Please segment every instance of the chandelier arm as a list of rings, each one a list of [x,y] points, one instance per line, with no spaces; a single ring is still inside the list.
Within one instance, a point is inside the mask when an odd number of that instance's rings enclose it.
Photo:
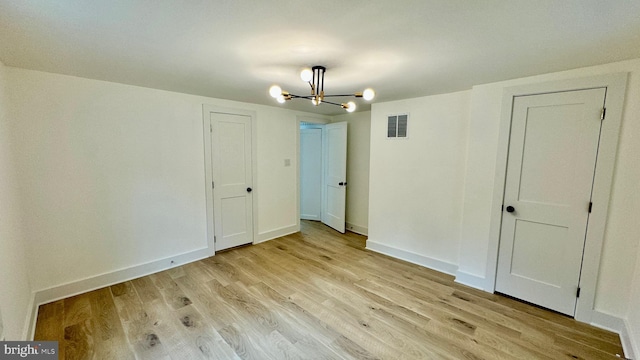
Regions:
[[[315,99],[315,96],[311,96],[309,95],[303,96],[294,94],[290,94],[288,95],[292,98],[298,98],[311,100]],[[328,101],[322,101],[322,104],[329,104],[338,106],[342,107],[342,104],[332,102]]]
[[[328,101],[324,101],[323,99],[322,104],[329,104],[338,106],[342,107],[342,104],[332,102]]]
[[[358,97],[354,94],[339,94],[337,95],[324,95],[324,97]]]

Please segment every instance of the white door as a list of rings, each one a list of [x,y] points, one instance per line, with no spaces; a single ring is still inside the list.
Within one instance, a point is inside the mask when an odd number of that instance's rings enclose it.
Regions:
[[[582,260],[601,125],[601,116],[605,98],[605,89],[593,89],[515,97],[513,104],[511,129],[496,283],[496,291],[569,315],[574,316]]]
[[[325,131],[323,141],[323,148],[325,155],[325,169],[323,199],[324,206],[323,207],[322,222],[331,227],[343,233],[345,232],[345,220],[346,188],[347,184],[346,175],[347,135],[347,122],[339,122],[325,125]]]
[[[321,219],[322,199],[322,128],[307,128],[300,130],[300,219],[319,221]]]
[[[215,249],[217,251],[253,242],[252,169],[252,149],[251,116],[217,113],[211,113],[211,120],[212,130],[211,134],[213,181],[213,197],[215,238],[216,236]]]

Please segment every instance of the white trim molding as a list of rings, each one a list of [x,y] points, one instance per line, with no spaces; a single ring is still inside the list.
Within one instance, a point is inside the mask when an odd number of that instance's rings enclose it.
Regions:
[[[581,295],[577,300],[575,319],[582,322],[591,323],[595,311],[594,306],[598,276],[614,168],[625,96],[628,73],[617,73],[590,77],[504,88],[494,187],[492,201],[490,231],[485,290],[493,293],[495,288],[503,202],[513,99],[517,96],[598,88],[606,88],[605,108],[607,117],[603,120],[592,193],[593,208],[589,220],[586,237],[580,281]]]
[[[257,239],[252,244],[257,244],[288,235],[299,232],[301,227],[297,224],[291,225],[279,228],[269,231],[258,234]]]
[[[31,292],[31,298],[27,310],[27,314],[28,316],[24,325],[22,339],[29,341],[33,340],[34,336],[39,304],[37,307],[35,301],[35,292]],[[0,341],[3,340],[5,339],[0,339]]]
[[[455,274],[455,282],[470,287],[481,290],[484,290],[486,286],[486,280],[484,277],[468,273],[463,271],[457,270]]]
[[[395,258],[445,273],[453,276],[457,270],[457,265],[444,261],[422,255],[409,251],[390,246],[371,240],[366,240],[366,249],[386,255]]]
[[[637,359],[640,354],[640,344],[636,342],[639,339],[638,334],[634,334],[630,331],[631,327],[629,325],[627,320],[623,318],[623,326],[622,330],[619,334],[623,349],[626,358],[631,359]]]
[[[630,333],[628,324],[626,320],[622,318],[595,310],[594,309],[590,324],[596,327],[610,331],[619,334],[624,353],[624,357],[628,359],[636,359],[636,354],[639,354],[636,344],[633,343],[633,338]],[[621,356],[623,354],[615,354]]]
[[[345,227],[346,225],[346,230],[350,231],[354,233],[366,236],[368,236],[368,228],[366,227],[346,222]]]

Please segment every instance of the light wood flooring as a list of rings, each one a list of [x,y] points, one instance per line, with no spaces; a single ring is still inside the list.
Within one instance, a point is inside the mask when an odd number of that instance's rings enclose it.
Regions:
[[[166,271],[41,306],[38,315],[35,340],[59,340],[61,359],[616,359],[622,351],[618,336],[575,321],[567,317],[507,298],[482,292],[454,283],[453,277],[365,250],[365,237],[349,233],[342,235],[318,223],[303,222],[301,233],[254,245],[219,253],[213,257]]]

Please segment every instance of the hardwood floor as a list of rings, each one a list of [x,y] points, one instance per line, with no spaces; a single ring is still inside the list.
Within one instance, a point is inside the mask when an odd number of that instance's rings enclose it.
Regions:
[[[60,359],[617,359],[622,350],[618,335],[577,322],[570,318],[501,296],[489,294],[454,283],[453,277],[365,250],[365,237],[349,233],[342,235],[318,223],[303,222],[301,233],[254,245],[219,253],[214,257],[141,278],[40,306],[36,328],[35,340],[56,340],[60,342]]]

